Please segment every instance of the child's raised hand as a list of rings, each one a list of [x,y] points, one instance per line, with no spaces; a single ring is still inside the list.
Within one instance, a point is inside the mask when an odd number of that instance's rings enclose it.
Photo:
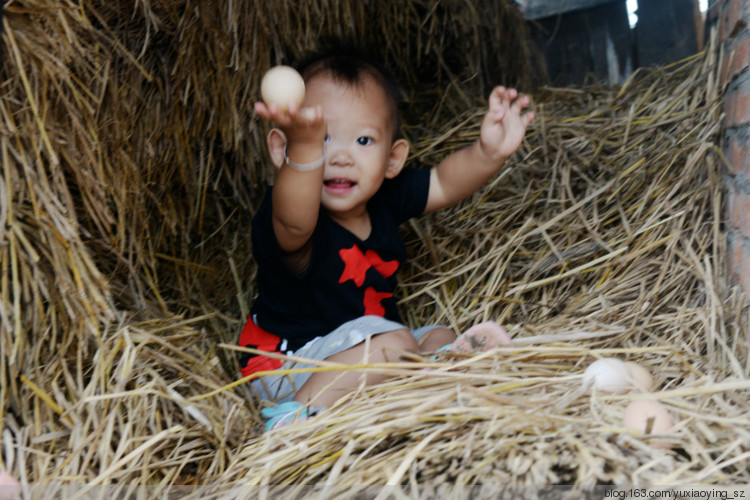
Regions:
[[[309,107],[299,107],[293,104],[286,109],[282,109],[275,104],[266,105],[262,102],[255,102],[254,109],[258,115],[276,123],[284,132],[290,142],[321,143],[325,140],[326,126],[321,106]]]
[[[529,105],[531,101],[527,95],[519,95],[516,89],[499,86],[494,88],[489,98],[489,108],[482,122],[480,133],[480,146],[483,153],[493,161],[503,161],[513,154],[518,148],[523,140],[527,127],[533,120],[535,115],[533,111],[524,111]]]

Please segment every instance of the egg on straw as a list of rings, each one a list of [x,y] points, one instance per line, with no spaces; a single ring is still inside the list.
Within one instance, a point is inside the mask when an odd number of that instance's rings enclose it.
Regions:
[[[620,394],[635,390],[650,392],[654,386],[654,379],[650,372],[641,365],[633,362],[625,362],[617,358],[603,358],[595,361],[584,370],[582,383],[585,390],[590,390],[594,387],[601,392]]]
[[[654,387],[654,380],[652,375],[648,369],[637,363],[631,362],[624,362],[629,371],[632,384],[637,388],[645,392],[651,391]]]
[[[632,402],[625,408],[622,421],[625,428],[635,431],[640,435],[659,434],[670,432],[672,430],[674,423],[668,411],[662,404],[655,400],[640,399]],[[659,443],[650,443],[653,447],[660,448],[669,448],[669,446]]]
[[[632,388],[630,372],[626,364],[622,360],[615,358],[603,358],[595,361],[588,366],[584,372],[582,381],[584,389],[591,390],[593,387],[602,392],[615,393],[624,393],[628,391]]]

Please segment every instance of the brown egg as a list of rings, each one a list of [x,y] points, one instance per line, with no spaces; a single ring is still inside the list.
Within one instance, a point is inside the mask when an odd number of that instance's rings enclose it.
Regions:
[[[634,400],[626,407],[623,418],[623,424],[625,428],[634,430],[644,434],[660,434],[669,432],[673,426],[673,421],[666,408],[660,402],[653,400],[644,400]],[[652,445],[659,447],[656,443]]]
[[[632,384],[637,388],[645,392],[648,392],[652,390],[654,386],[654,381],[653,377],[649,371],[641,365],[633,362],[624,362],[629,371]]]

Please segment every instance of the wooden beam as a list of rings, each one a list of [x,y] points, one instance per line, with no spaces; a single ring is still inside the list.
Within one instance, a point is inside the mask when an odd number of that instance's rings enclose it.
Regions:
[[[521,0],[521,10],[525,18],[531,20],[538,19],[577,10],[585,9],[609,2],[615,0]]]

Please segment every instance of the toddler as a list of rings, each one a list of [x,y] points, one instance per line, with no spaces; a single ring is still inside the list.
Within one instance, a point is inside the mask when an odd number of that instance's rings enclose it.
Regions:
[[[474,143],[454,153],[430,169],[403,169],[411,146],[399,133],[398,93],[391,77],[378,63],[359,53],[339,49],[317,54],[298,67],[307,85],[303,106],[281,110],[275,105],[255,104],[257,114],[277,124],[266,137],[271,160],[279,171],[252,223],[252,250],[258,266],[258,294],[238,344],[264,351],[351,365],[398,361],[403,352],[434,352],[446,347],[461,351],[491,348],[511,341],[503,329],[494,323],[482,324],[459,336],[442,326],[426,326],[412,331],[401,322],[394,293],[397,272],[407,256],[398,226],[410,218],[448,207],[474,193],[502,168],[506,159],[518,149],[535,114],[527,109],[531,100],[512,89],[497,87],[490,94],[488,110],[481,124],[480,138]],[[360,385],[380,383],[385,375],[327,371],[264,376],[252,379],[251,385],[260,398],[278,403],[262,411],[269,429],[325,409]],[[241,360],[242,375],[301,366],[263,355],[244,355]]]

